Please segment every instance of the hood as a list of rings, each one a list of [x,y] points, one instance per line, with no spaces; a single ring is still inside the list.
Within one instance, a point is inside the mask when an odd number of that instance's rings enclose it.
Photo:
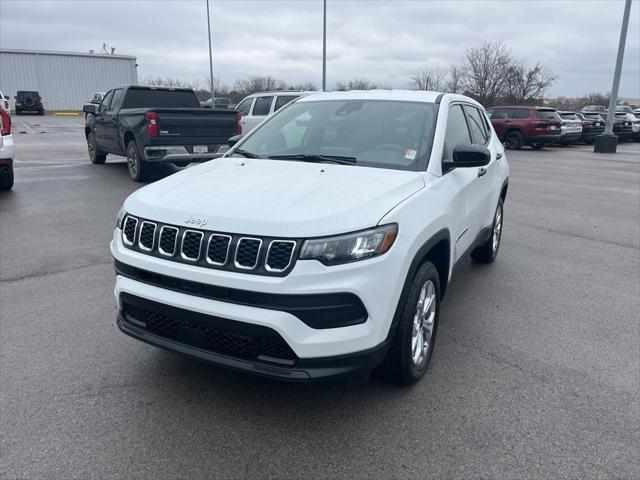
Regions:
[[[191,217],[206,219],[206,224],[200,228],[213,231],[270,236],[301,237],[322,236],[348,232],[375,226],[388,211],[425,186],[423,176],[417,172],[342,165],[259,159],[220,158],[186,170],[144,187],[132,194],[125,203],[125,210],[134,215],[162,222],[184,226]]]

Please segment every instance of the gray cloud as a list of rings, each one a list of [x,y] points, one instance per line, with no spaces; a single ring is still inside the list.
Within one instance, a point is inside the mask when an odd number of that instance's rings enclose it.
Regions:
[[[593,91],[607,92],[610,88],[624,2],[620,0],[588,1],[513,0],[509,1],[328,1],[328,82],[330,86],[343,79],[365,77],[383,85],[404,88],[412,72],[426,66],[445,69],[462,60],[465,50],[485,40],[503,40],[517,56],[530,63],[541,62],[550,67],[559,78],[551,94],[571,96]],[[202,82],[208,73],[208,56],[205,1],[62,1],[1,0],[0,5],[0,47],[9,48],[78,51],[99,50],[103,42],[116,47],[117,53],[137,55],[140,76],[176,77]],[[250,74],[272,75],[290,82],[311,80],[320,85],[321,67],[322,2],[318,0],[260,1],[213,0],[213,18],[214,74],[227,83]],[[640,98],[640,1],[633,4],[620,94],[627,97]]]

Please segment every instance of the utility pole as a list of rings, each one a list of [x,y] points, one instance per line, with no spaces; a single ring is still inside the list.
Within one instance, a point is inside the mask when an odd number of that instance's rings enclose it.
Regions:
[[[326,91],[326,0],[323,0],[323,43],[322,78],[322,91]]]
[[[632,0],[626,0],[620,36],[611,94],[604,134],[596,137],[594,152],[605,153],[616,153],[618,140],[617,136],[613,134],[613,123],[615,115],[615,110],[617,103],[619,86],[627,33]]]
[[[209,0],[206,0],[207,10],[207,15],[208,37],[209,52],[210,74],[210,78],[211,104],[211,108],[214,108],[214,85],[213,68],[212,51],[211,36],[210,15],[209,4]]]

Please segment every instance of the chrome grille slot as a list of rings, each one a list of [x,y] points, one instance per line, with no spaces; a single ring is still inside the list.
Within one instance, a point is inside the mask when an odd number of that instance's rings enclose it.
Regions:
[[[157,226],[154,222],[144,221],[141,224],[138,245],[142,250],[149,251],[153,250],[155,242],[155,234]]]
[[[182,240],[181,251],[181,257],[186,260],[193,261],[197,261],[200,257],[200,249],[202,241],[204,235],[203,232],[191,230],[186,230],[183,234]]]
[[[123,234],[122,238],[125,244],[130,246],[134,244],[135,238],[136,228],[139,220],[135,217],[127,216],[124,223]]]
[[[296,244],[296,241],[280,240],[273,240],[269,245],[267,252],[265,266],[266,270],[272,272],[281,272],[285,270],[289,267]]]
[[[241,237],[238,241],[235,254],[234,265],[239,269],[248,270],[252,270],[257,267],[261,247],[262,245],[262,240],[258,238],[246,237]]]
[[[226,264],[231,243],[232,237],[228,235],[212,234],[209,238],[207,248],[206,260],[208,264],[221,266]]]
[[[173,256],[176,252],[177,241],[178,235],[178,229],[174,227],[167,226],[163,226],[160,231],[159,240],[159,248],[158,250],[161,255],[169,256]]]

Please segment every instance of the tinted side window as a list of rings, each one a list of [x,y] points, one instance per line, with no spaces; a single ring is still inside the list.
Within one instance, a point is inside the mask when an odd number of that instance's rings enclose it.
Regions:
[[[242,116],[246,116],[249,112],[253,101],[253,98],[248,98],[244,100],[236,107],[236,111],[239,112]]]
[[[503,109],[495,109],[488,111],[490,118],[494,120],[502,120],[510,118],[509,111],[509,109]]]
[[[471,143],[471,139],[469,131],[461,105],[455,105],[450,108],[447,123],[444,148],[443,153],[443,159],[447,161],[453,161],[453,151],[458,144]]]
[[[517,109],[511,109],[511,118],[518,119],[525,119],[529,117],[529,110],[525,109],[515,108]]]
[[[297,96],[278,96],[275,103],[274,112],[278,110],[285,105],[299,97]]]
[[[110,111],[118,110],[120,107],[122,102],[123,94],[123,90],[121,89],[116,89],[114,91],[110,107],[109,108]]]
[[[488,139],[488,135],[483,121],[480,113],[477,108],[465,105],[464,109],[467,114],[468,122],[474,144],[485,145]]]
[[[99,111],[104,111],[108,110],[111,100],[113,96],[113,91],[109,91],[104,98],[99,108]]]
[[[254,105],[253,112],[253,116],[264,116],[268,114],[274,97],[272,96],[268,96],[266,97],[257,97]]]

